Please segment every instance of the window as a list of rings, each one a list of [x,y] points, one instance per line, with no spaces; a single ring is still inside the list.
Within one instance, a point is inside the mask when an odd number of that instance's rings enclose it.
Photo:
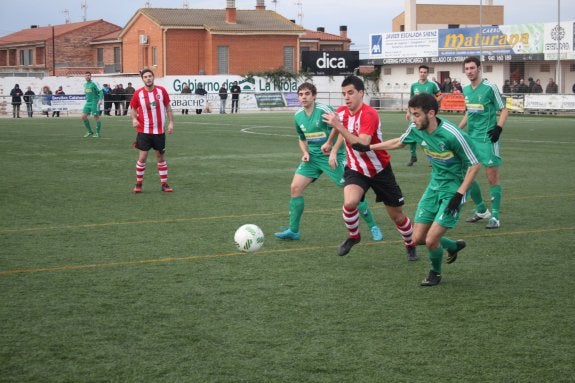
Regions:
[[[32,65],[33,63],[33,51],[30,49],[22,49],[24,50],[20,50],[20,65]]]
[[[119,47],[115,47],[114,50],[114,64],[121,64],[121,50]]]
[[[550,64],[541,64],[540,68],[540,72],[550,72]]]
[[[407,67],[406,70],[406,74],[408,75],[412,75],[416,72],[415,71],[414,67]]]
[[[97,48],[97,66],[104,66],[104,52],[103,48]]]
[[[218,66],[218,74],[228,74],[229,68],[229,47],[227,46],[220,46],[219,45],[217,54],[218,54],[217,60]]]
[[[460,28],[460,24],[448,24],[448,29],[455,29]]]
[[[289,47],[284,47],[284,69],[287,71],[293,72],[294,70],[294,47],[293,47],[287,46]]]
[[[383,70],[383,74],[386,75],[391,75],[392,73],[392,68],[390,67],[384,67]]]
[[[485,65],[483,71],[485,73],[489,73],[493,72],[493,66],[491,65]]]
[[[152,47],[152,66],[157,66],[158,64],[158,56],[157,47]]]

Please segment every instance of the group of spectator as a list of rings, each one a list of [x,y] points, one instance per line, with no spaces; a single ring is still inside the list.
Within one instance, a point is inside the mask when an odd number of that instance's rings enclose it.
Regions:
[[[520,94],[531,93],[537,94],[538,93],[543,93],[543,88],[540,79],[534,81],[532,77],[528,77],[528,83],[525,83],[525,79],[514,80],[512,85],[510,80],[505,80],[502,90],[504,94],[516,93]],[[545,89],[545,93],[550,94],[558,94],[558,86],[553,78],[549,78],[549,81]]]
[[[29,118],[33,118],[33,104],[36,94],[29,85],[25,93],[20,89],[19,84],[15,84],[15,87],[11,90],[10,95],[12,98],[11,103],[13,107],[13,118],[21,118],[20,111],[22,101],[26,104],[27,114]],[[55,95],[64,95],[63,87],[59,86],[55,92],[51,91],[49,86],[45,85],[38,94],[41,98],[42,114],[50,118],[50,107],[53,93]],[[52,117],[60,117],[60,111],[54,110],[52,113]]]
[[[237,81],[234,81],[230,89],[232,96],[231,113],[238,113],[239,101],[239,96],[241,92],[241,89]],[[228,96],[228,90],[224,82],[218,91],[218,95],[220,99],[220,114],[226,114],[226,104]],[[198,83],[194,92],[194,94],[198,95],[203,96],[207,95],[207,92],[204,88],[202,83]],[[191,94],[191,89],[188,84],[184,84],[181,91],[182,94]],[[205,108],[206,112],[211,112],[211,109],[209,103],[207,103]],[[182,114],[189,114],[189,109],[182,109]],[[196,114],[201,114],[204,109],[200,108],[196,110]]]
[[[122,84],[115,84],[113,90],[110,86],[110,84],[103,84],[102,89],[104,101],[104,107],[103,114],[111,117],[112,105],[114,108],[114,116],[120,116],[127,115],[128,107],[135,89],[130,81],[125,89]]]

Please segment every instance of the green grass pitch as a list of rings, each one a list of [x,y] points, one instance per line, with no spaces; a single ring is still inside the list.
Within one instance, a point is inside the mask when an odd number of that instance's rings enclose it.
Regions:
[[[79,117],[0,119],[0,151],[2,178],[0,189],[0,382],[523,382],[572,382],[575,375],[574,242],[575,238],[574,117],[510,116],[502,136],[502,229],[492,231],[462,221],[448,236],[467,240],[468,245],[455,264],[444,266],[442,284],[429,289],[418,286],[428,269],[425,247],[419,246],[420,262],[407,263],[400,237],[370,191],[368,198],[386,240],[374,243],[362,221],[363,242],[346,257],[337,257],[336,248],[346,235],[341,216],[342,192],[324,177],[306,190],[300,242],[280,242],[272,234],[288,222],[289,185],[300,156],[291,113],[260,113],[254,114],[176,116],[175,133],[168,138],[169,181],[175,192],[162,194],[152,152],[148,161],[143,194],[133,195],[137,152],[131,147],[135,134],[127,117],[104,117],[101,139],[83,139],[84,129]],[[415,167],[407,168],[408,149],[392,152],[393,169],[407,199],[406,211],[411,217],[428,179],[429,168],[421,153]],[[239,253],[233,245],[233,232],[244,223],[256,223],[267,234],[263,249],[253,254]],[[406,127],[403,113],[382,113],[384,138],[398,137]],[[483,169],[478,176],[485,199],[489,197]],[[461,115],[445,116],[458,123]],[[467,204],[464,216],[473,209]]]

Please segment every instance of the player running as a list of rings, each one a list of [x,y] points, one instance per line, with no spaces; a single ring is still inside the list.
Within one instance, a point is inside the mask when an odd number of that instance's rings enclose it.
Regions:
[[[302,153],[301,162],[294,174],[290,188],[291,198],[289,203],[290,219],[290,226],[285,230],[274,234],[277,238],[295,240],[300,239],[300,223],[304,208],[304,190],[324,173],[338,186],[343,187],[345,182],[343,178],[345,159],[345,154],[343,150],[343,138],[335,139],[337,132],[328,125],[322,121],[322,114],[334,111],[330,106],[316,102],[317,92],[315,85],[308,83],[303,83],[298,88],[298,98],[302,107],[294,114],[295,129],[299,137],[299,146]],[[373,240],[378,241],[383,239],[382,233],[375,221],[366,201],[362,201],[359,205],[360,213],[370,228]]]
[[[412,122],[405,133],[398,138],[371,145],[354,144],[353,149],[371,154],[370,150],[389,150],[401,148],[412,143],[420,144],[431,163],[432,169],[430,181],[419,202],[414,219],[415,223],[413,235],[415,244],[427,246],[431,269],[425,279],[421,282],[421,286],[435,286],[441,281],[442,263],[444,248],[448,254],[447,263],[453,263],[457,258],[458,252],[467,245],[463,240],[454,241],[444,236],[447,230],[456,226],[459,219],[459,210],[464,198],[480,167],[479,161],[473,150],[470,138],[454,124],[445,119],[436,118],[439,107],[437,100],[433,95],[422,93],[410,99],[409,106]]]

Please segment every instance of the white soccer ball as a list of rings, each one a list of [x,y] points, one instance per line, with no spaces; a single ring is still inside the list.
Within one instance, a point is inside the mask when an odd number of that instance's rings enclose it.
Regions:
[[[254,224],[245,224],[237,229],[234,236],[234,240],[237,247],[240,251],[245,252],[254,252],[258,250],[263,246],[264,240],[264,234],[258,226]]]

